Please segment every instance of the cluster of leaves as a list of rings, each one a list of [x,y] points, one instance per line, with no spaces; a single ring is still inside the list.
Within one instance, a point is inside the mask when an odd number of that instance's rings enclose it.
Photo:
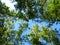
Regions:
[[[38,29],[41,28],[37,25],[33,25],[31,29],[32,31],[27,35],[31,38],[30,39],[29,41],[32,42],[33,45],[43,45],[42,41],[41,43],[42,40],[46,41],[46,42],[51,44],[52,41],[53,43],[53,45],[60,45],[60,43],[59,39],[57,35],[57,31],[56,30],[52,30],[51,28],[42,27],[42,30]]]
[[[56,22],[60,21],[59,17],[60,19],[60,10],[59,12],[60,8],[60,0],[50,0],[52,1],[47,0],[47,1],[44,7],[42,8],[44,8],[43,12],[44,10],[43,16],[42,16],[44,20],[46,20],[52,22]]]
[[[8,11],[9,7],[7,7],[3,2],[2,4],[0,0],[0,14],[6,14]]]
[[[22,0],[14,0],[18,3],[15,5],[16,9],[18,9],[21,14],[22,12],[20,11],[24,11],[25,12],[24,16],[25,18],[28,17],[27,19],[33,19],[38,16],[37,15],[37,14],[35,6],[35,0],[24,0],[26,1]],[[26,15],[26,16],[25,17],[25,15]]]
[[[37,4],[40,11],[41,15],[40,19],[41,18],[43,21],[54,22],[52,23],[57,22],[60,20],[60,18],[59,20],[60,16],[59,16],[60,12],[59,10],[60,10],[59,6],[60,8],[60,0],[32,0],[34,1],[30,0],[24,0],[26,1],[22,0],[14,0],[18,3],[15,5],[16,9],[18,9],[21,14],[22,12],[20,11],[24,11],[25,13],[24,17],[26,14],[26,17],[29,17],[26,19],[33,19],[38,17],[37,12],[38,9],[35,8],[37,8],[36,6]]]

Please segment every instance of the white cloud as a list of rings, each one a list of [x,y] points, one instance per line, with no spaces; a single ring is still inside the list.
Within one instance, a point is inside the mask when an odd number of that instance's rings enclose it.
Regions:
[[[11,8],[9,9],[15,9],[14,6],[15,3],[13,3],[9,0],[0,0],[7,5],[9,7]]]

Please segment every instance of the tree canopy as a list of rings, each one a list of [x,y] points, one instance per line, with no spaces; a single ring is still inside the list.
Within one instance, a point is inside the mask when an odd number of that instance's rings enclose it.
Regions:
[[[58,23],[59,22],[60,24],[60,0],[12,0],[12,3],[16,2],[18,3],[13,6],[15,6],[15,10],[9,10],[9,7],[4,4],[6,3],[2,3],[1,0],[0,1],[0,45],[23,45],[24,42],[29,42],[29,44],[34,45],[60,45],[60,37],[58,33],[59,31],[56,30],[58,29],[53,29],[51,28],[52,24],[56,23],[54,22]],[[41,22],[41,21],[44,22],[42,21],[49,23],[48,25],[50,26],[43,26],[43,24],[41,28],[39,25]],[[29,26],[29,21],[31,20],[37,22],[38,25],[34,24],[30,27]],[[14,26],[16,22],[17,20],[19,23],[19,29],[15,29],[14,31]],[[24,35],[23,35],[25,31],[25,33],[29,33]],[[26,32],[28,30],[31,32]],[[37,19],[37,21],[34,20]],[[30,24],[31,26],[31,23]],[[43,42],[44,41],[46,42]]]

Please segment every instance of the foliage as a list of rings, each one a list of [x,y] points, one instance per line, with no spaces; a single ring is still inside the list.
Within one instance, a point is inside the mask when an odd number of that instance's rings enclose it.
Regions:
[[[51,1],[47,1],[44,7],[44,12],[43,16],[42,16],[45,21],[46,18],[47,21],[56,22],[57,20],[57,23],[60,19],[59,20],[60,15],[59,17],[60,10],[59,12],[60,8],[59,9],[60,5],[60,1],[58,0],[53,0]]]
[[[31,30],[32,30],[28,35],[30,38],[30,40],[28,41],[32,42],[33,45],[42,45],[44,44],[40,41],[44,40],[48,43],[52,44],[50,43],[53,42],[53,45],[59,45],[60,43],[59,38],[57,36],[57,32],[56,31],[51,29],[51,28],[42,27],[42,30],[38,28],[40,28],[40,27],[36,25],[33,25]]]
[[[16,9],[18,9],[21,14],[23,10],[23,12],[25,12],[24,16],[27,15],[25,16],[29,18],[26,19],[34,19],[38,17],[42,19],[41,20],[54,23],[57,22],[59,22],[60,18],[59,20],[60,14],[59,16],[60,12],[59,10],[60,10],[59,6],[60,8],[60,1],[58,0],[32,0],[34,1],[30,0],[25,0],[27,1],[21,0],[14,0],[18,3],[15,5]],[[40,11],[39,13],[42,15],[40,16],[38,16],[37,12],[38,12],[37,10],[41,10]],[[37,9],[37,8],[38,8],[39,9]],[[35,14],[36,14],[36,15],[35,16]]]
[[[57,31],[52,29],[49,27],[48,26],[46,27],[43,26],[41,30],[40,27],[37,25],[31,25],[33,26],[29,28],[28,25],[29,27],[29,20],[31,20],[31,18],[34,22],[34,19],[39,18],[43,21],[50,23],[52,23],[59,22],[60,20],[60,0],[13,0],[17,2],[17,4],[15,6],[16,10],[9,10],[9,7],[5,5],[5,4],[0,1],[0,45],[17,45],[21,44],[22,45],[22,43],[26,41],[27,43],[27,41],[32,43],[32,45],[43,45],[42,40],[46,41],[46,42],[51,44],[52,41],[53,43],[53,45],[60,45],[60,40],[59,40]],[[13,30],[15,22],[14,23],[14,19],[16,22],[16,18],[19,18],[17,20],[20,22],[19,27],[19,29],[17,30]],[[28,29],[32,31],[28,34],[23,36],[26,36],[24,38],[20,37],[23,35],[21,34],[25,34],[23,32],[27,30]],[[39,13],[41,14],[38,14]]]

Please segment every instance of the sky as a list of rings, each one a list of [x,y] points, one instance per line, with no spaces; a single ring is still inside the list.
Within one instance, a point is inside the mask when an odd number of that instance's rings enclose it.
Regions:
[[[14,5],[16,2],[13,3],[9,0],[1,0],[2,2],[6,4],[6,6],[10,7],[10,9],[15,9],[14,6]]]

